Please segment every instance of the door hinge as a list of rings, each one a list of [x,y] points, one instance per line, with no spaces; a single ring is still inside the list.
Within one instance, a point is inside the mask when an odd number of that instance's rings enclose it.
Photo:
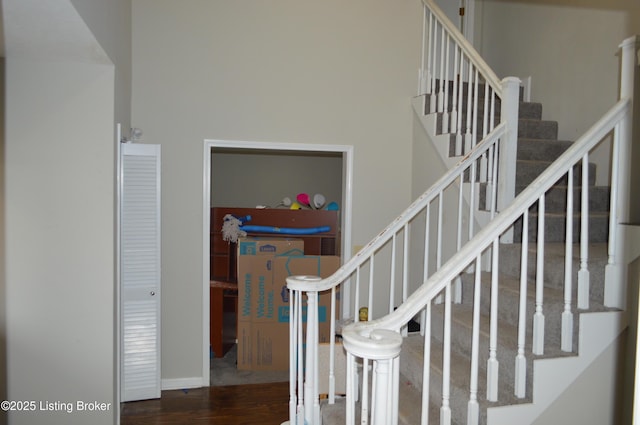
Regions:
[[[459,16],[464,16],[465,14],[465,7],[460,7],[459,10]]]

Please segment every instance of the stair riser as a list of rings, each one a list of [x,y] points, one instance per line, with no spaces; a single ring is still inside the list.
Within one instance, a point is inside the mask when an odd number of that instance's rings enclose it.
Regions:
[[[443,89],[442,94],[439,89],[440,85],[437,81],[436,85],[431,94],[425,94],[425,105],[426,103],[425,113],[430,113],[429,107],[432,103],[436,105],[438,104],[438,99],[442,98],[443,104],[446,97],[449,109],[453,107],[454,101],[454,90],[453,83],[449,82],[448,90]],[[467,107],[468,98],[474,99],[476,96],[474,87],[472,87],[470,93],[468,83],[463,83],[462,93],[460,93],[460,89],[458,86],[455,91],[455,101],[457,105],[462,105],[463,109]],[[485,102],[485,88],[484,84],[478,84],[477,97],[479,106],[483,106]],[[499,111],[501,107],[501,99],[494,95],[494,106],[497,111]],[[491,102],[491,97],[489,97],[487,102]],[[519,98],[522,99],[522,94]]]
[[[539,140],[522,138],[518,140],[518,146],[517,159],[521,160],[540,161],[554,161],[571,146],[573,142],[569,141],[551,140]]]
[[[522,187],[527,186],[535,180],[542,172],[546,170],[551,163],[542,161],[522,161],[518,160],[516,167],[516,187]],[[582,178],[581,165],[576,165],[573,170],[573,182],[575,186],[581,185]],[[590,162],[588,173],[588,182],[590,186],[595,185],[596,165]],[[567,186],[568,182],[568,175],[564,175],[554,184],[562,186]]]
[[[521,138],[518,141],[517,161],[537,161],[550,163],[555,160],[571,146],[572,142],[553,140],[536,140]],[[450,134],[449,143],[449,157],[462,156],[464,152],[456,154],[455,147],[457,134]],[[466,139],[466,130],[463,129],[460,136],[462,141]],[[476,137],[476,144],[482,140],[481,136]],[[482,134],[481,125],[476,133]],[[441,134],[441,130],[438,126],[438,134]]]
[[[553,186],[545,195],[545,211],[549,213],[565,213],[567,204],[567,186]],[[588,201],[589,199],[589,213],[606,213],[609,211],[610,199],[610,191],[608,187],[593,186],[589,188]],[[573,203],[575,211],[579,211],[581,206],[582,192],[582,188],[576,187],[573,191]],[[537,213],[538,209],[538,203],[535,203],[530,209],[530,213]],[[517,195],[525,188],[519,187],[515,189]]]
[[[567,186],[555,186],[545,193],[545,213],[552,213],[561,214],[566,211],[567,201]],[[589,213],[606,213],[609,211],[610,197],[610,191],[608,187],[593,186],[589,188]],[[479,197],[479,208],[483,210],[487,210],[486,200],[486,196],[487,191],[485,182],[480,186]],[[573,190],[574,195],[573,200],[575,210],[579,211],[581,204],[582,189],[578,187]],[[529,214],[536,214],[538,210],[538,203],[536,202],[529,210]],[[523,187],[516,187],[516,196],[525,188]]]
[[[545,242],[564,242],[566,239],[566,218],[558,215],[551,215],[547,214],[545,217]],[[609,217],[604,215],[591,215],[589,219],[589,242],[594,243],[605,243],[608,239],[608,233]],[[528,236],[529,242],[535,242],[537,239],[537,215],[532,213],[529,217],[529,229]],[[580,243],[581,228],[580,217],[575,214],[572,225],[573,239],[573,243]],[[514,241],[518,243],[522,241],[522,219],[519,219],[514,226]]]
[[[557,290],[564,290],[565,272],[565,262],[564,255],[557,255],[547,252],[544,259],[543,266],[543,271],[545,288],[549,288]],[[604,272],[607,261],[605,256],[600,255],[593,257],[592,253],[587,265],[590,277],[590,299],[601,304],[604,302]],[[520,256],[521,258],[520,245],[514,244],[512,245],[502,245],[500,251],[500,257],[499,266],[500,274],[514,278],[519,278],[520,272]],[[571,263],[572,277],[572,287],[577,287],[578,279],[577,275],[580,268],[579,251],[577,247],[574,247],[573,259]],[[530,251],[528,256],[527,267],[527,276],[530,281],[535,281],[537,272],[536,268],[537,258],[535,252]]]
[[[518,137],[521,138],[535,139],[556,140],[558,133],[558,123],[554,121],[528,120],[519,120],[518,125]]]
[[[499,331],[499,340],[498,345],[500,349],[496,351],[496,357],[499,363],[500,373],[501,390],[507,391],[509,394],[513,394],[515,374],[514,370],[517,351],[517,336]],[[451,320],[451,350],[461,354],[467,358],[471,358],[471,350],[472,332],[471,321],[467,321],[460,319]],[[481,331],[479,339],[479,367],[485,369],[489,355],[488,320],[481,316]],[[443,313],[437,313],[438,308],[434,308],[434,314],[432,318],[432,336],[438,341],[443,342]],[[478,375],[484,380],[487,372],[482,372]],[[487,394],[482,394],[479,398],[484,399]],[[528,374],[532,373],[529,369]]]
[[[525,102],[521,100],[519,103],[519,118],[541,119],[542,113],[542,105],[538,102]],[[437,112],[438,96],[437,89],[435,95],[425,94],[425,114],[433,113]],[[468,90],[464,89],[462,95],[462,99],[460,99],[459,92],[456,92],[455,104],[459,112],[466,112],[468,108]],[[484,89],[479,89],[478,94],[478,109],[481,115],[485,108],[485,96]],[[454,103],[453,91],[451,87],[447,96],[447,109],[450,113],[453,109]],[[493,106],[496,116],[499,116],[501,109],[501,100],[496,97],[495,102]],[[436,108],[431,108],[433,97]],[[491,109],[492,105],[487,101],[487,108]]]
[[[554,121],[546,121],[533,118],[520,118],[518,124],[518,137],[520,138],[546,140],[557,140],[558,130],[558,123]],[[482,125],[484,118],[484,114],[479,112],[477,122],[477,130],[476,134],[482,134]],[[436,130],[436,134],[442,134],[442,114],[438,113],[438,117]],[[463,113],[463,118],[461,118],[460,125],[463,133],[466,132],[467,125],[466,118]],[[499,123],[497,117],[494,122]],[[446,132],[452,132],[450,128]]]
[[[429,423],[439,423],[439,412],[442,405],[442,361],[441,352],[437,352],[434,348],[431,360],[431,366],[429,370],[429,394],[430,410]],[[449,400],[452,413],[452,422],[455,424],[462,424],[466,423],[466,410],[469,397],[469,392],[468,385],[450,385],[450,396]],[[417,364],[422,364],[422,350],[419,354],[403,352],[400,359],[401,369],[401,373],[413,387],[421,390],[423,381],[422,366],[419,366],[420,373],[416,373]],[[458,361],[455,366],[465,370],[469,370],[469,363],[461,364]]]
[[[449,386],[450,394],[449,400],[452,416],[452,424],[466,424],[468,402],[471,396],[470,391],[470,359],[452,351],[451,356],[451,365]],[[439,341],[434,340],[431,347],[431,365],[429,369],[429,388],[430,412],[429,423],[439,423],[439,410],[443,403],[443,376],[442,369],[443,365],[442,346]],[[423,374],[422,367],[423,358],[422,353],[422,338],[420,338],[420,349],[416,348],[413,344],[405,344],[400,360],[401,374],[406,382],[421,391]],[[479,363],[478,378],[477,399],[481,407],[490,404],[486,400],[486,358]],[[512,392],[514,388],[502,383],[499,388],[499,400],[509,401],[513,402]],[[480,408],[480,424],[486,424],[486,409]],[[414,420],[412,424],[419,423]],[[492,405],[500,404],[499,402]]]
[[[491,111],[485,116],[484,104],[479,105],[478,110],[471,113],[472,118],[467,122],[467,117],[469,116],[466,103],[462,109],[458,108],[455,114],[457,118],[453,123],[454,110],[450,104],[449,109],[446,114],[442,112],[426,112],[428,113],[437,113],[436,126],[436,134],[444,134],[443,127],[445,120],[445,115],[448,120],[446,127],[447,133],[455,133],[459,125],[462,133],[466,132],[467,128],[471,129],[473,125],[473,114],[476,114],[476,121],[477,134],[483,134],[482,129],[484,128],[483,124],[486,118],[488,125],[491,121]],[[541,119],[541,112],[536,109],[537,104],[521,103],[518,118],[521,120],[533,121]],[[500,115],[499,110],[494,110],[493,118],[494,126],[500,124]],[[530,125],[525,122],[524,125]]]
[[[543,299],[543,313],[545,317],[545,326],[549,331],[545,333],[545,346],[560,349],[560,336],[559,331],[561,324],[561,315],[564,309],[563,302],[563,292],[557,289],[545,288]],[[510,323],[515,326],[519,323],[519,316],[520,292],[517,282],[509,282],[509,286],[499,283],[498,308],[498,323]],[[528,282],[526,305],[526,323],[527,337],[525,341],[526,353],[531,352],[533,319],[536,307],[535,298],[535,282]],[[485,274],[483,278],[480,304],[481,314],[489,317],[491,306],[490,275]],[[474,285],[471,276],[465,276],[463,286],[463,303],[472,308],[473,304],[473,291]],[[574,287],[573,299],[575,300],[576,292]]]

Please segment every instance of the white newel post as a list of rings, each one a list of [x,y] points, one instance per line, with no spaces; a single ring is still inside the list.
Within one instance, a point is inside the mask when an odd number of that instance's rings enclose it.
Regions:
[[[280,425],[320,425],[319,385],[318,380],[318,345],[319,337],[318,298],[317,283],[322,279],[317,276],[291,276],[286,278],[287,286],[290,292],[291,299],[290,308],[290,373],[290,419]],[[304,293],[307,297],[306,306],[302,306]],[[306,315],[306,334],[303,330]]]
[[[498,182],[498,191],[497,208],[500,212],[509,205],[513,200],[515,196],[515,183],[517,151],[518,125],[519,97],[521,79],[515,77],[507,77],[502,80],[501,121],[506,123],[506,132],[505,136],[501,138],[499,149]],[[501,241],[505,243],[511,243],[513,239],[512,229],[502,237]]]
[[[301,299],[301,295],[299,291],[290,290],[289,338],[289,389],[290,393],[289,404],[289,421],[285,421],[281,425],[298,424],[297,417],[298,413],[297,408],[298,399],[297,397],[298,393],[296,383],[298,376],[298,369],[303,370],[297,366],[302,364],[298,360],[299,356],[298,341],[300,319],[298,312]]]
[[[620,45],[621,53],[621,76],[620,99],[631,99],[631,105],[624,118],[618,125],[614,137],[612,179],[611,183],[612,189],[610,212],[610,218],[608,263],[605,269],[605,287],[604,302],[607,307],[625,308],[624,304],[626,283],[623,249],[625,243],[623,225],[629,220],[630,174],[631,147],[633,138],[633,100],[635,88],[635,81],[638,76],[638,53],[640,45],[640,36],[634,36],[627,39]]]
[[[318,292],[308,292],[307,313],[306,356],[306,369],[304,402],[305,406],[305,424],[320,424],[320,412],[318,388],[318,296]]]
[[[398,383],[399,375],[395,369],[399,367],[398,359],[402,343],[402,337],[399,332],[383,329],[375,329],[366,337],[362,328],[366,327],[356,324],[345,327],[343,334],[344,348],[351,357],[373,360],[374,364],[373,370],[372,409],[371,425],[397,425],[398,414],[393,410],[398,408],[399,387]],[[354,391],[347,390],[347,405],[353,406]],[[353,420],[353,412],[348,412],[346,422],[350,425]],[[350,387],[355,383],[347,384]],[[351,373],[348,368],[347,375]]]

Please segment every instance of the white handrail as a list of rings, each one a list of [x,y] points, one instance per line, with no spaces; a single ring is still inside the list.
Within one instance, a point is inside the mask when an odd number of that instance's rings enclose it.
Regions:
[[[582,156],[600,142],[628,112],[630,105],[630,99],[621,99],[606,114],[517,196],[513,203],[499,214],[493,221],[484,228],[458,252],[437,271],[398,308],[383,318],[369,322],[360,322],[347,326],[343,331],[343,338],[364,341],[373,329],[399,329],[424,308],[429,300],[433,299],[452,280],[463,271],[472,260],[502,234],[512,226],[515,221],[543,195],[575,164],[582,159]]]
[[[425,350],[430,346],[431,310],[444,290],[443,386],[441,423],[450,423],[452,413],[449,402],[449,371],[450,366],[452,282],[462,274],[474,268],[477,289],[481,259],[485,254],[491,255],[492,266],[490,355],[487,370],[487,400],[497,401],[498,368],[496,336],[497,280],[499,241],[523,217],[523,232],[529,231],[528,209],[537,203],[539,210],[538,247],[544,244],[544,207],[546,193],[562,176],[569,175],[569,193],[573,189],[573,166],[588,164],[589,153],[613,131],[612,214],[609,236],[610,259],[606,274],[617,273],[617,240],[621,215],[614,212],[624,208],[626,183],[618,181],[626,173],[624,153],[628,151],[631,138],[631,118],[632,96],[623,90],[620,100],[595,124],[516,198],[495,216],[495,183],[506,176],[496,162],[504,157],[504,140],[513,136],[508,123],[500,123],[462,159],[349,261],[330,277],[323,279],[313,276],[294,276],[287,278],[287,286],[292,292],[292,310],[299,321],[291,324],[292,340],[301,345],[291,352],[291,399],[290,420],[295,424],[319,423],[317,351],[309,342],[315,339],[317,323],[307,324],[311,332],[307,334],[307,363],[302,367],[302,293],[307,292],[312,307],[319,291],[332,290],[332,307],[328,319],[333,320],[336,288],[352,279],[356,279],[356,302],[360,295],[360,276],[368,274],[369,320],[345,325],[341,333],[346,351],[347,424],[351,425],[356,418],[355,403],[361,393],[362,424],[397,424],[399,357],[402,343],[401,332],[408,322],[419,313],[425,311],[422,330],[426,331]],[[449,187],[470,183],[471,199],[481,178],[477,180],[477,166],[484,158],[495,163],[485,172],[493,191],[489,207],[493,220],[476,232],[470,224],[467,243],[457,243],[456,252],[447,259],[442,259],[442,237],[443,193]],[[386,315],[374,319],[371,309],[377,274],[374,258],[379,251],[389,246],[389,241],[393,241],[391,249],[391,291],[395,290],[396,263],[401,269],[403,303],[393,311],[393,300]],[[426,216],[422,285],[410,295],[407,290],[409,224],[423,211]],[[541,270],[544,261],[538,256],[537,265],[533,353],[544,353],[544,316],[542,312]],[[435,271],[431,275],[428,265],[430,244],[429,233],[431,206],[437,201],[437,238]],[[478,416],[477,395],[477,341],[472,362],[469,414]],[[526,375],[526,361],[516,359],[516,397],[523,397]],[[566,306],[563,329],[571,328],[573,318],[570,306]],[[605,305],[611,307],[606,298],[616,299],[618,292],[605,287]],[[518,337],[518,356],[525,352],[522,332]],[[571,217],[567,221],[568,245],[572,244]],[[570,286],[565,286],[565,299],[568,304],[572,303]],[[399,254],[396,249],[398,237],[403,237],[403,252]],[[423,0],[427,7],[441,14],[431,0]],[[479,207],[473,200],[468,213],[470,218]],[[428,378],[429,356],[425,355],[424,376]],[[581,250],[581,262],[588,263],[587,250]],[[568,210],[573,209],[573,194],[568,194]],[[587,236],[588,226],[582,226],[581,242]],[[423,403],[428,399],[429,387],[423,389]],[[473,332],[477,336],[479,323],[474,319]],[[566,263],[566,275],[572,274],[571,265]],[[302,386],[301,369],[305,369],[306,379]],[[478,314],[478,305],[474,298],[474,316]],[[361,387],[354,379],[362,373]],[[474,88],[476,100],[478,79],[476,75]],[[457,234],[450,237],[460,236],[462,229],[458,223]],[[563,348],[571,350],[569,341],[563,343]],[[335,355],[332,339],[330,356]],[[468,424],[476,423],[477,418],[470,418]],[[397,255],[404,255],[402,261],[395,260]],[[459,206],[458,219],[464,213]],[[328,401],[333,402],[332,388]],[[523,273],[520,285],[527,279]],[[333,322],[330,338],[334,336]],[[298,386],[292,384],[297,376]],[[572,252],[567,248],[568,258]],[[362,359],[358,366],[356,358]]]
[[[389,339],[382,346],[379,338],[372,336],[383,330],[396,333],[418,313],[429,308],[436,297],[445,292],[442,379],[442,406],[440,412],[441,424],[450,424],[452,415],[449,399],[449,379],[451,334],[451,283],[475,262],[476,281],[479,273],[480,256],[490,249],[492,258],[491,315],[490,354],[487,364],[487,401],[498,402],[498,362],[496,354],[496,320],[497,300],[498,241],[501,235],[513,227],[520,218],[524,218],[523,233],[528,231],[527,217],[529,209],[545,197],[546,192],[550,190],[560,178],[569,175],[568,193],[572,191],[572,175],[574,166],[581,164],[584,159],[610,132],[614,132],[614,153],[621,151],[618,145],[630,144],[630,137],[625,139],[619,135],[624,122],[630,119],[631,99],[626,97],[620,101],[537,178],[504,210],[456,253],[401,305],[388,315],[369,322],[356,322],[343,328],[342,337],[351,361],[356,357],[387,362],[398,357],[395,353],[385,358],[380,348],[391,344]],[[571,310],[571,276],[565,276],[565,310],[562,314],[562,350],[572,351],[571,342],[573,334],[573,314]],[[525,396],[526,381],[526,362],[524,358],[524,341],[522,332],[519,337],[515,376],[515,395],[520,398]],[[474,380],[478,354],[476,347],[472,356],[471,374],[472,383],[467,416],[468,424],[478,424],[479,412],[475,400],[477,387]],[[398,395],[393,388],[394,382],[390,386],[374,388],[372,396],[379,397],[380,393],[389,394],[391,400],[395,400]],[[612,200],[617,198],[616,192],[621,189],[614,183],[611,188]],[[618,172],[615,163],[623,160],[617,156],[611,159],[614,164],[613,176]],[[566,232],[570,239],[564,243],[566,247],[572,246],[572,235],[570,229]],[[480,326],[475,319],[473,326],[474,340]],[[478,314],[477,294],[474,298],[474,315]],[[568,194],[568,211],[572,210],[572,195]],[[528,246],[526,236],[523,235],[523,255]],[[423,392],[429,392],[428,383],[423,382]],[[347,394],[347,403],[353,403],[352,394]],[[604,284],[623,285],[620,281],[608,282]],[[610,236],[618,231],[611,227]],[[567,219],[567,227],[571,226],[571,219]],[[567,255],[571,257],[571,250],[567,247]],[[613,226],[617,228],[620,223],[616,221]],[[355,378],[347,375],[347,381]],[[589,238],[583,233],[580,238]],[[522,305],[520,314],[525,314]],[[569,257],[564,263],[572,262]],[[428,408],[423,404],[423,412]],[[425,363],[423,367],[428,368],[429,364]],[[526,260],[522,266],[526,269]],[[537,231],[544,233],[544,228]],[[588,210],[580,213],[588,214]],[[521,285],[525,278],[523,274]]]
[[[376,289],[374,278],[376,253],[392,241],[392,259],[396,254],[396,240],[399,232],[403,232],[403,260],[396,263],[402,263],[402,301],[409,297],[408,278],[409,223],[424,210],[429,218],[429,210],[432,203],[437,202],[439,211],[438,228],[437,267],[442,263],[442,207],[445,190],[462,190],[464,185],[468,185],[471,192],[478,183],[476,164],[483,156],[492,156],[493,169],[486,169],[485,181],[495,187],[498,174],[496,159],[499,155],[501,142],[506,133],[506,124],[501,123],[464,158],[441,178],[361,250],[331,276],[323,279],[316,276],[291,276],[286,278],[288,289],[293,293],[290,297],[292,317],[290,324],[290,342],[292,346],[290,352],[290,418],[313,424],[317,423],[319,412],[317,401],[319,393],[316,385],[318,364],[317,345],[307,344],[305,349],[301,343],[303,339],[301,333],[303,318],[301,313],[302,293],[307,292],[309,306],[314,306],[319,292],[331,290],[332,307],[326,316],[331,322],[330,345],[328,401],[333,404],[335,387],[332,382],[335,348],[333,337],[335,330],[334,326],[336,287],[352,279],[356,280],[355,299],[359,301],[361,269],[369,273],[368,283],[369,317],[373,318],[373,293]],[[390,363],[379,364],[379,355],[385,356],[385,361],[394,359],[386,356],[391,352],[399,352],[398,339],[390,337],[389,333],[381,333],[372,343],[376,348],[375,353],[363,361],[363,377],[361,407],[363,416],[369,412],[369,403],[379,399],[369,399],[368,365],[374,363],[383,370],[392,368],[389,378],[397,377],[397,359]],[[317,334],[317,315],[307,313],[307,341],[316,339],[312,336]],[[496,198],[494,193],[484,205],[491,213],[495,213]],[[397,393],[385,410],[397,406]],[[348,385],[347,391],[354,395],[360,387]],[[347,361],[348,374],[357,373],[357,369],[353,369],[351,363]],[[351,404],[347,404],[347,416],[352,418]],[[422,272],[425,279],[430,274],[426,267]],[[394,280],[392,277],[390,290],[395,291]],[[469,215],[480,207],[474,204]],[[381,346],[386,340],[391,345],[386,348]],[[385,385],[373,379],[372,385]],[[462,234],[463,228],[459,225],[457,232]],[[425,247],[425,258],[428,258],[428,247]],[[306,376],[303,385],[301,380],[303,372]],[[428,223],[424,233],[428,237]],[[381,424],[388,424],[378,416]],[[424,238],[427,245],[430,239]],[[473,236],[470,229],[468,236]],[[362,349],[367,350],[367,343]],[[457,214],[466,213],[461,210]],[[390,304],[389,311],[394,307]],[[349,353],[349,359],[354,357]]]
[[[488,151],[490,146],[496,143],[504,134],[506,125],[501,123],[471,152],[437,181],[425,192],[419,197],[392,222],[331,276],[324,279],[319,279],[314,276],[291,276],[286,279],[289,289],[299,291],[324,291],[337,286],[349,278],[356,269],[366,263],[373,254],[403,228],[407,222],[413,218],[421,211],[446,188],[455,182],[463,172],[471,167],[473,163]]]
[[[418,92],[419,96],[424,95],[423,114],[438,113],[436,133],[455,135],[454,155],[459,156],[470,152],[478,141],[493,129],[497,120],[507,124],[507,137],[503,138],[501,150],[497,209],[501,210],[512,201],[515,195],[515,173],[517,146],[520,80],[514,77],[510,77],[500,80],[494,72],[462,34],[446,16],[433,0],[423,0],[424,9],[423,24],[422,56]],[[483,171],[489,160],[485,157],[480,162],[479,167]],[[507,235],[505,241],[509,241],[510,235]]]
[[[451,169],[378,235],[329,278],[321,279],[311,276],[295,276],[287,278],[287,287],[297,294],[304,292],[311,298],[320,291],[332,289],[332,303],[335,299],[335,288],[355,279],[355,309],[357,313],[361,293],[369,299],[366,303],[369,319],[387,313],[374,311],[374,294],[379,291],[375,278],[378,274],[376,267],[390,267],[389,296],[389,313],[394,308],[396,291],[400,291],[403,303],[410,294],[409,283],[417,281],[410,274],[409,254],[410,248],[409,238],[411,222],[424,212],[426,216],[423,247],[424,251],[422,274],[425,280],[431,272],[429,266],[430,256],[435,255],[433,267],[436,271],[451,253],[444,250],[443,243],[444,204],[447,190],[458,187],[457,234],[457,249],[474,235],[486,220],[475,225],[480,210],[485,209],[489,217],[495,217],[498,203],[506,204],[514,197],[515,155],[517,143],[518,80],[512,77],[500,81],[474,49],[431,1],[425,1],[424,42],[434,49],[422,53],[427,55],[428,69],[420,69],[421,77],[437,68],[428,80],[433,88],[439,83],[440,94],[431,97],[430,102],[438,105],[438,111],[443,113],[442,129],[454,132],[456,156],[465,155]],[[314,404],[318,396],[310,384],[292,386],[290,417],[316,419],[317,410]],[[332,339],[330,344],[328,401],[334,403],[335,384],[334,369],[335,345]],[[429,233],[431,209],[437,203],[437,227],[435,249],[432,255]],[[301,372],[294,372],[304,361],[302,351],[290,354],[291,380],[300,379]],[[318,361],[307,351],[305,367],[306,381],[313,380]],[[369,411],[369,404],[368,375],[365,371],[363,377],[361,415]],[[378,266],[376,255],[391,246],[391,263]],[[462,300],[462,282],[456,282],[448,299],[458,303]],[[396,267],[400,268],[401,287],[396,288]],[[334,335],[334,311],[332,307],[329,319],[332,327],[330,335]],[[360,275],[368,275],[368,286],[361,287]],[[303,323],[291,327],[291,332],[300,332]],[[376,360],[370,357],[364,361],[363,366],[373,364]],[[403,239],[401,252],[395,243],[399,237]],[[315,324],[307,323],[307,329],[315,330]],[[463,209],[463,198],[468,203],[468,209]],[[292,301],[302,302],[300,297],[291,297]],[[450,83],[453,97],[449,104]],[[505,162],[513,162],[511,167],[504,167]],[[448,411],[444,401],[443,415]],[[347,409],[348,418],[354,413]],[[448,78],[451,70],[455,78]],[[390,406],[397,405],[397,397]],[[439,71],[439,82],[434,78]],[[482,84],[484,88],[481,93],[478,87]],[[399,371],[393,369],[393,377]],[[479,97],[484,94],[484,103]],[[498,111],[502,117],[497,119]]]
[[[481,75],[483,75],[488,84],[499,94],[501,93],[501,84],[500,80],[491,68],[478,53],[460,31],[451,22],[446,15],[436,3],[432,0],[423,0],[423,4],[433,13],[440,23],[446,30],[449,35],[460,48],[470,59]]]

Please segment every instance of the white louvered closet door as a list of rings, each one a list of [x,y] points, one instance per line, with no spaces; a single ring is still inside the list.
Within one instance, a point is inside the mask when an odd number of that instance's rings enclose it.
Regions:
[[[160,257],[160,146],[145,144],[121,144],[120,234],[121,328],[121,395],[122,401],[140,400],[160,397],[161,386],[160,379]]]

